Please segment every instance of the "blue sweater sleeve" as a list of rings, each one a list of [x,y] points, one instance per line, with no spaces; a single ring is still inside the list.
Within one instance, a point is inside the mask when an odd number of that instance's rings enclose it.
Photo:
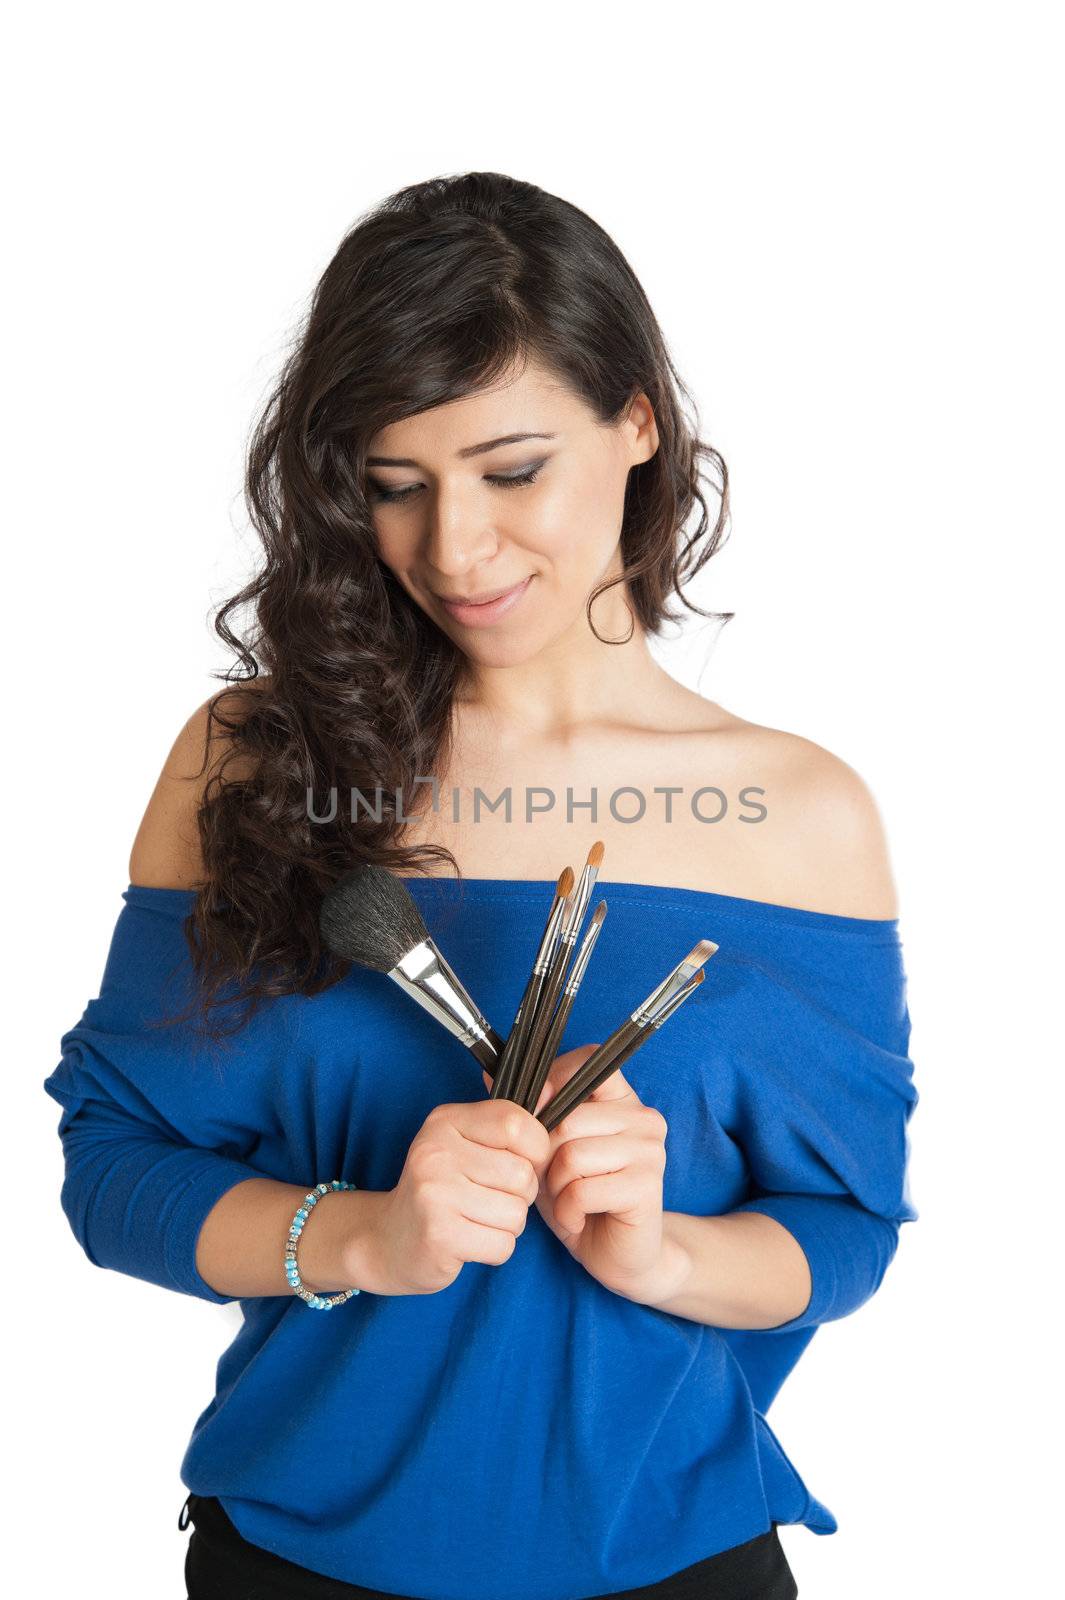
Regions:
[[[765,1333],[811,1328],[852,1313],[876,1292],[897,1250],[900,1224],[919,1218],[908,1189],[909,1121],[918,1100],[909,1053],[910,1022],[900,941],[895,934],[877,939],[873,924],[852,936],[825,934],[796,944],[792,955],[762,962],[760,1017],[751,1027],[751,1047],[737,1062],[733,1108],[736,1135],[747,1153],[753,1194],[733,1210],[761,1212],[780,1222],[803,1247],[813,1287],[804,1311]]]
[[[222,1195],[242,1180],[269,1175],[242,1158],[255,1146],[255,1133],[227,1119],[216,1089],[226,1052],[208,1049],[184,1025],[156,1026],[187,1002],[189,959],[178,913],[164,895],[131,888],[114,930],[100,994],[60,1040],[61,1060],[42,1086],[63,1109],[58,1125],[65,1171],[60,1200],[75,1237],[91,1263],[223,1305],[237,1297],[217,1293],[196,1270],[196,1244],[205,1217]],[[197,1092],[204,1075],[211,1075],[212,1096]],[[182,913],[187,903],[174,891]]]

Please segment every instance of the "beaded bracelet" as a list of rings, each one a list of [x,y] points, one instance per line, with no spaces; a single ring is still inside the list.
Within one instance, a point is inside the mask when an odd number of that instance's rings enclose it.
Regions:
[[[289,1230],[284,1259],[287,1278],[295,1293],[301,1297],[310,1308],[325,1310],[342,1303],[361,1291],[355,1287],[327,1296],[309,1291],[302,1284],[296,1261],[296,1247],[307,1217],[322,1195],[333,1191],[354,1190],[357,1186],[353,1183],[334,1179],[331,1184],[321,1183],[312,1191],[305,1196],[303,1204],[296,1212]]]

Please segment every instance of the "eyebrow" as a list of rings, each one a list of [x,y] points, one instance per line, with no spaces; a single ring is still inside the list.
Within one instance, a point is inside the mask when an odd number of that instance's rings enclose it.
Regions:
[[[520,442],[530,439],[543,439],[550,440],[556,438],[556,433],[523,432],[503,436],[459,450],[456,454],[456,459],[464,459],[485,453],[501,446]],[[372,466],[418,467],[419,463],[409,458],[390,458],[379,456],[372,456],[367,458],[366,464]]]

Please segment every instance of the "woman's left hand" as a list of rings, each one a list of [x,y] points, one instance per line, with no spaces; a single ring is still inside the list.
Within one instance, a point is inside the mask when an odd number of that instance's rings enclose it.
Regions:
[[[550,1131],[551,1152],[542,1172],[536,1204],[542,1219],[574,1258],[605,1287],[624,1295],[652,1277],[661,1264],[663,1245],[663,1179],[667,1122],[658,1110],[643,1104],[619,1068]],[[592,1044],[558,1055],[542,1088],[536,1109],[537,1115],[598,1047]]]

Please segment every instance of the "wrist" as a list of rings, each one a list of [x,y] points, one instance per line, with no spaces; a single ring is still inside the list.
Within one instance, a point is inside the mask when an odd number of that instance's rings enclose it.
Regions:
[[[365,1191],[353,1191],[348,1198],[361,1204],[351,1207],[351,1220],[342,1255],[341,1270],[346,1276],[346,1284],[379,1295],[392,1295],[402,1292],[393,1282],[387,1272],[384,1245],[387,1235],[386,1216],[394,1191]]]
[[[379,1203],[388,1197],[374,1191],[346,1190],[333,1192],[321,1197],[304,1227],[298,1246],[298,1265],[303,1286],[316,1293],[329,1294],[352,1288],[378,1293],[386,1292],[381,1285],[374,1247],[375,1234],[374,1223],[379,1213]]]
[[[682,1292],[692,1273],[693,1262],[690,1254],[671,1225],[671,1220],[677,1213],[664,1212],[661,1248],[655,1266],[629,1285],[616,1288],[616,1292],[633,1301],[654,1308],[662,1308]]]

